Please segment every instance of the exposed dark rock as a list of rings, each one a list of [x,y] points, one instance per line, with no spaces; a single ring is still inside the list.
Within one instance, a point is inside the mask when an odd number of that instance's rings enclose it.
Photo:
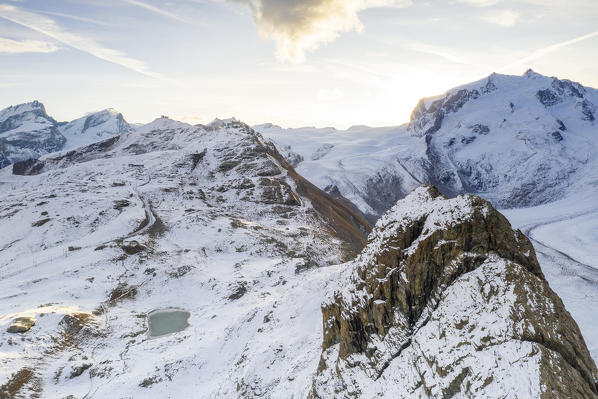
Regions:
[[[45,165],[44,162],[37,159],[29,159],[13,163],[12,172],[13,175],[20,175],[24,176],[29,175],[36,175],[40,173]]]
[[[553,78],[552,85],[553,88],[559,95],[572,97],[583,98],[586,91],[584,87],[581,84],[565,79],[560,80],[556,78]]]
[[[232,292],[229,296],[228,299],[232,300],[236,300],[241,298],[247,291],[247,284],[245,281],[241,281],[232,287]]]
[[[553,90],[549,89],[542,89],[544,90],[539,90],[536,95],[538,99],[543,105],[547,107],[555,105],[561,102],[562,101],[560,97]]]
[[[34,326],[36,322],[35,318],[31,317],[19,317],[14,319],[10,326],[8,327],[7,332],[12,333],[23,333],[28,331]]]
[[[84,373],[82,372],[84,372],[92,366],[92,364],[90,363],[85,363],[81,365],[74,367],[69,377],[71,379],[78,377]]]
[[[32,226],[34,227],[38,227],[42,226],[51,220],[51,218],[45,218],[40,220],[39,220],[33,223]]]
[[[122,244],[121,247],[125,253],[129,255],[133,255],[145,250],[146,248],[138,242],[134,240],[130,241]]]
[[[557,119],[556,121],[558,125],[558,129],[562,131],[566,131],[567,129],[565,125],[561,120]]]
[[[471,125],[471,129],[472,133],[476,134],[480,134],[485,135],[489,133],[490,133],[490,129],[488,126],[481,124],[476,124],[472,126]]]
[[[592,122],[595,121],[595,113],[597,109],[597,107],[593,104],[587,100],[585,100],[581,103],[583,118],[581,119]]]
[[[560,132],[556,131],[552,132],[551,131],[550,135],[555,141],[559,142],[563,140],[563,137]]]
[[[195,170],[195,169],[200,162],[202,161],[205,156],[207,152],[207,149],[205,149],[200,153],[191,154],[190,156],[192,164],[191,171]]]

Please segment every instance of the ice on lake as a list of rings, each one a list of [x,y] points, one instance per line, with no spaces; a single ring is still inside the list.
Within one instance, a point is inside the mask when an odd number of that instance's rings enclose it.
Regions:
[[[171,309],[161,309],[152,311],[148,315],[149,337],[156,337],[182,331],[189,326],[188,320],[191,314],[185,310],[169,308]]]

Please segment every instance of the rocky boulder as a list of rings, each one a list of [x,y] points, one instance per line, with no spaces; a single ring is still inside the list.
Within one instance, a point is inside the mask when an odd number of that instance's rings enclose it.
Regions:
[[[577,325],[546,281],[529,240],[519,231],[513,230],[507,220],[486,201],[469,195],[446,200],[433,186],[419,187],[380,218],[370,236],[368,245],[353,262],[348,263],[344,275],[323,306],[323,353],[313,386],[313,397],[427,397],[450,398],[459,393],[465,397],[518,397],[522,391],[531,397],[598,397],[596,386],[598,372]]]
[[[32,317],[19,317],[14,320],[8,328],[6,332],[13,333],[23,333],[29,331],[35,324],[36,320]]]

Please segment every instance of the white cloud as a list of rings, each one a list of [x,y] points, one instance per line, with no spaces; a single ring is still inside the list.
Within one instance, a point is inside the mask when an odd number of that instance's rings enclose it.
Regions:
[[[44,41],[32,40],[14,40],[0,37],[0,53],[49,53],[54,52],[60,49],[60,47],[53,43]]]
[[[517,12],[512,10],[498,10],[493,12],[492,12],[482,16],[482,19],[487,22],[505,27],[510,27],[516,24],[521,15]]]
[[[128,69],[147,76],[159,78],[161,76],[150,71],[143,62],[128,56],[120,51],[104,47],[92,39],[67,31],[62,28],[51,19],[44,16],[23,10],[14,6],[0,4],[0,17],[45,35],[59,42],[78,50],[86,52],[98,58],[121,66]]]
[[[454,0],[450,3],[453,4],[465,4],[478,7],[487,7],[492,6],[499,3],[502,0]]]
[[[411,0],[232,0],[249,5],[253,12],[255,20],[261,35],[274,40],[277,45],[277,58],[282,61],[300,61],[304,60],[306,52],[315,50],[322,45],[334,41],[342,32],[355,31],[361,31],[363,26],[358,16],[359,12],[369,8],[389,6],[396,7],[405,7],[412,4]]]

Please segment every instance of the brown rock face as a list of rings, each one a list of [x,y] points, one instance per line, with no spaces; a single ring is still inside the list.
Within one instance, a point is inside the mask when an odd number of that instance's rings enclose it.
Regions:
[[[471,396],[494,397],[492,387],[508,386],[514,380],[508,367],[500,376],[501,345],[508,359],[511,346],[531,347],[526,359],[539,366],[524,377],[536,382],[542,397],[598,397],[595,383],[598,373],[576,324],[545,280],[530,241],[519,231],[514,231],[507,220],[487,202],[477,197],[467,196],[446,200],[434,187],[423,187],[416,190],[383,216],[370,236],[368,245],[357,259],[348,265],[351,275],[323,306],[323,355],[314,385],[314,397],[329,397],[331,382],[342,396],[380,394],[449,397],[459,392]],[[473,366],[491,347],[496,352],[485,361],[498,363],[490,381],[484,373],[486,365]],[[401,389],[384,387],[389,381],[405,385]],[[521,362],[522,356],[510,362]]]
[[[19,317],[14,320],[12,324],[8,327],[7,332],[12,333],[23,333],[29,331],[35,324],[36,320],[32,317]]]

